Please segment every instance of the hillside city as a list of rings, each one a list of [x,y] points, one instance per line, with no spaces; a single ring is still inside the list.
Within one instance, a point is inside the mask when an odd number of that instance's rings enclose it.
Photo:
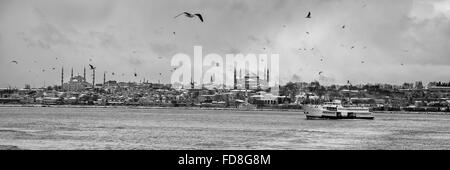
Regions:
[[[349,82],[345,85],[323,85],[316,81],[312,82],[290,82],[277,88],[262,88],[263,80],[255,79],[248,75],[235,77],[234,87],[229,89],[204,85],[200,88],[188,87],[175,88],[171,84],[151,83],[147,81],[135,82],[119,82],[112,80],[107,81],[104,74],[103,84],[89,83],[86,79],[86,70],[83,76],[73,76],[73,71],[69,80],[65,83],[62,75],[61,85],[36,88],[31,88],[29,84],[22,88],[0,88],[0,104],[71,105],[129,106],[187,107],[239,108],[244,105],[251,105],[258,109],[301,109],[303,104],[328,102],[326,101],[340,100],[344,103],[367,106],[373,110],[386,111],[415,111],[438,112],[450,112],[450,82],[431,82],[425,85],[420,81],[400,85],[382,84],[364,84],[354,85]]]

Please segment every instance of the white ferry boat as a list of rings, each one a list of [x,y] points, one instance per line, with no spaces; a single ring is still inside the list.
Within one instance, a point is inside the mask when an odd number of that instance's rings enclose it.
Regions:
[[[372,113],[369,109],[368,107],[352,106],[343,106],[340,101],[336,101],[332,102],[326,102],[320,105],[305,105],[304,108],[304,112],[306,115],[307,119],[374,119],[374,117]]]

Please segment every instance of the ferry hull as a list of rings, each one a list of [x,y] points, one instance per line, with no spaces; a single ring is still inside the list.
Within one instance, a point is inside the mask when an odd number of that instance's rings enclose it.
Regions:
[[[321,119],[362,119],[371,120],[375,119],[371,112],[367,111],[362,112],[356,111],[340,111],[342,110],[336,111],[332,111],[324,110],[322,107],[318,106],[306,106],[304,112],[308,120]]]
[[[342,117],[335,116],[319,115],[306,115],[306,118],[309,120],[316,120],[333,119],[358,119],[373,120],[374,118],[373,116],[361,117],[344,117],[340,116]]]

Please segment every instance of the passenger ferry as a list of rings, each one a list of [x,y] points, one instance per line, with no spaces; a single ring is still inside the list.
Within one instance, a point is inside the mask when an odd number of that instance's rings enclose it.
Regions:
[[[320,105],[305,105],[304,108],[304,113],[306,114],[306,118],[309,119],[371,119],[369,120],[374,119],[374,117],[372,113],[369,109],[368,107],[352,106],[346,106],[342,105],[340,101],[335,101],[331,102],[326,102]]]

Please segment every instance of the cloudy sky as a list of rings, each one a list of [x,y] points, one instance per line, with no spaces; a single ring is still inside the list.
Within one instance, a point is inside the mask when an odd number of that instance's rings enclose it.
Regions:
[[[434,81],[450,81],[450,0],[251,0],[126,0],[0,0],[0,87],[16,86],[23,87],[26,83],[38,88],[44,85],[59,84],[61,67],[65,67],[65,77],[67,82],[72,66],[75,74],[83,75],[83,68],[91,64],[97,66],[97,80],[103,80],[103,72],[107,71],[107,79],[122,81],[138,81],[145,78],[152,82],[157,82],[161,75],[162,81],[168,83],[170,79],[170,60],[175,53],[193,54],[193,45],[203,45],[203,53],[217,53],[222,55],[229,53],[275,53],[280,55],[280,72],[281,82],[294,81],[310,81],[317,80],[327,84],[332,83],[344,84],[348,79],[354,83],[392,83],[396,84],[421,80],[425,82]],[[205,20],[204,24],[195,19],[174,16],[185,11],[202,14]],[[313,14],[311,19],[304,18],[309,11]],[[134,77],[134,72],[138,73],[138,78]],[[18,64],[12,63],[14,59]]]

